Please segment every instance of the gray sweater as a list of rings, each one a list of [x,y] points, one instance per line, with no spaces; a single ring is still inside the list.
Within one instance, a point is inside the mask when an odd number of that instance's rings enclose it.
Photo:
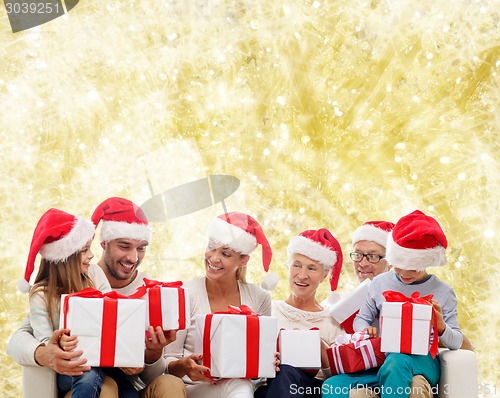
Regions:
[[[354,331],[360,331],[373,324],[378,317],[383,303],[385,299],[381,293],[388,290],[396,291],[408,296],[415,292],[420,292],[421,297],[429,294],[433,294],[433,299],[439,303],[442,309],[443,317],[446,327],[444,332],[439,337],[440,342],[450,349],[457,349],[461,348],[463,336],[458,325],[457,312],[457,302],[455,294],[452,288],[447,284],[438,279],[435,275],[431,275],[425,280],[407,285],[400,281],[400,280],[393,270],[379,275],[374,278],[369,289],[368,296],[365,301],[354,321]],[[430,337],[432,342],[433,336]]]

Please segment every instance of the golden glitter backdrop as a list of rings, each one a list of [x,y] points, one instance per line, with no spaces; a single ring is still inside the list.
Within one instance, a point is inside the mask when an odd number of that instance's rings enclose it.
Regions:
[[[27,296],[16,293],[16,281],[22,276],[33,229],[40,215],[51,205],[89,217],[95,205],[108,196],[122,195],[142,204],[154,194],[215,174],[233,175],[240,180],[240,188],[224,201],[194,213],[154,225],[154,239],[143,267],[150,276],[167,280],[186,279],[203,272],[201,265],[207,221],[225,209],[247,211],[262,223],[276,252],[271,267],[282,276],[273,298],[286,296],[285,247],[291,236],[307,228],[329,227],[348,251],[353,230],[369,218],[394,220],[417,208],[438,218],[449,238],[448,266],[433,271],[452,285],[458,295],[460,325],[476,346],[480,386],[498,387],[500,344],[494,333],[500,329],[496,295],[499,290],[498,273],[500,85],[500,1],[344,0],[208,1],[81,1],[67,15],[33,28],[13,34],[5,10],[0,6],[0,161],[2,173],[1,210],[1,361],[3,397],[20,397],[21,369],[5,354],[4,345],[27,311]],[[344,292],[356,285],[350,263],[345,260],[339,290]],[[250,278],[258,284],[262,277],[259,252],[252,259]],[[95,256],[101,255],[94,241]],[[326,283],[320,295],[327,295]]]

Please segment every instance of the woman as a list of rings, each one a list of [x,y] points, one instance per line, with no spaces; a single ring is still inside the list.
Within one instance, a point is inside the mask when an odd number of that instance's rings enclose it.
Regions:
[[[268,385],[259,387],[255,393],[255,398],[276,397],[302,397],[306,396],[321,397],[321,389],[322,381],[331,374],[326,353],[326,348],[332,345],[336,337],[344,332],[340,326],[332,317],[329,312],[319,305],[316,296],[317,289],[331,271],[330,283],[332,292],[336,290],[339,276],[342,265],[342,253],[339,243],[328,230],[323,228],[318,230],[308,230],[292,238],[288,246],[288,260],[290,293],[286,301],[276,301],[272,303],[272,316],[278,317],[278,327],[286,329],[298,329],[305,330],[315,327],[319,328],[321,339],[321,370],[314,375],[289,365],[281,364],[275,379],[268,379]]]
[[[185,379],[188,397],[248,398],[253,397],[253,385],[249,379],[224,379],[216,381],[203,373],[210,370],[198,363],[203,357],[198,353],[194,353],[195,339],[194,318],[198,314],[227,311],[229,305],[238,306],[245,304],[261,315],[271,315],[271,299],[270,294],[257,286],[246,282],[245,276],[247,264],[250,258],[249,254],[261,243],[264,269],[268,271],[272,256],[272,251],[260,225],[250,216],[242,213],[232,212],[218,217],[211,222],[208,229],[208,245],[205,255],[205,276],[188,282],[184,285],[189,291],[192,324],[189,330],[178,331],[176,340],[167,347],[168,358],[166,372]]]

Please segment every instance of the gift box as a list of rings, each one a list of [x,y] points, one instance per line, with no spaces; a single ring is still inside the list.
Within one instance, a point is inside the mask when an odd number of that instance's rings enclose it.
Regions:
[[[146,301],[146,329],[150,326],[156,327],[160,326],[164,331],[169,330],[180,330],[189,328],[190,324],[190,314],[189,297],[186,290],[182,286],[182,282],[162,282],[151,280],[144,278],[144,285],[138,288],[136,293],[131,296],[141,298]]]
[[[246,378],[275,377],[275,359],[277,332],[277,318],[268,316],[259,316],[246,306],[234,307],[230,306],[228,313],[218,313],[202,315],[197,315],[195,319],[195,329],[196,333],[195,346],[195,352],[203,354],[203,365],[211,369],[210,376],[225,378]]]
[[[142,367],[144,363],[145,337],[144,328],[146,306],[145,301],[130,298],[115,292],[110,292],[105,294],[95,289],[89,288],[77,293],[61,296],[60,328],[70,328],[71,335],[78,335],[78,344],[75,350],[83,350],[82,357],[87,359],[86,365],[105,367]]]
[[[431,303],[432,295],[424,297],[419,297],[419,293],[415,293],[409,298],[398,292],[387,291],[382,293],[387,300],[382,305],[380,316],[381,338],[381,350],[384,352],[392,352],[419,355],[427,355],[429,351],[430,339],[433,315],[434,310]],[[435,338],[431,350],[431,354],[435,357],[437,350],[437,338]]]
[[[279,334],[278,341],[278,350],[280,353],[280,360],[281,364],[291,365],[298,368],[305,369],[317,369],[321,368],[321,341],[320,332],[318,329],[302,330],[288,330],[282,329]]]
[[[366,279],[353,290],[342,295],[341,299],[330,308],[330,312],[334,319],[343,327],[346,332],[351,334],[354,333],[353,322],[362,305],[365,301],[368,294],[369,287],[371,283],[371,279]]]
[[[332,375],[362,371],[382,365],[385,359],[385,354],[381,352],[381,338],[369,338],[368,334],[364,332],[357,332],[359,333],[341,335],[337,337],[334,345],[326,350],[331,372]]]

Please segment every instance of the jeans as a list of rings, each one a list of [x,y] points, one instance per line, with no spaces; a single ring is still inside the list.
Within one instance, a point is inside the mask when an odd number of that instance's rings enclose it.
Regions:
[[[118,388],[120,398],[138,398],[140,397],[139,393],[129,381],[127,375],[118,368],[106,368],[92,367],[89,371],[85,372],[80,376],[75,376],[57,375],[57,384],[59,393],[62,395],[71,390],[72,392],[72,398],[98,398],[100,394],[103,381],[106,375],[114,379]]]
[[[97,367],[93,367],[88,371],[84,372],[82,376],[75,376],[57,375],[57,384],[59,392],[62,395],[71,390],[72,392],[72,398],[98,398],[100,394],[102,385],[105,375],[102,369]]]
[[[366,371],[349,374],[342,374],[334,376],[325,381],[323,388],[323,398],[331,397],[340,398],[349,398],[349,391],[352,389],[366,387],[372,388],[382,398],[408,398],[410,395],[413,375],[422,375],[429,383],[432,386],[437,384],[439,380],[440,372],[439,362],[437,358],[432,359],[430,355],[412,355],[396,353],[388,353],[383,365],[379,368],[370,369]]]
[[[259,387],[255,392],[254,397],[257,398],[275,398],[273,397],[285,398],[289,397],[294,398],[310,397],[321,398],[321,391],[322,381],[298,368],[288,365],[280,365],[280,370],[274,379],[267,379],[267,385]]]

